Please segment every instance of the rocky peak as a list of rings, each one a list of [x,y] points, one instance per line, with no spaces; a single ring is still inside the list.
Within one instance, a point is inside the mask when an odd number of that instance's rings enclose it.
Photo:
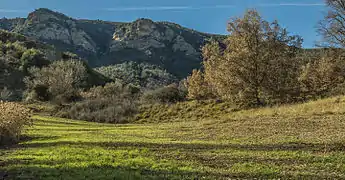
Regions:
[[[152,32],[156,30],[157,28],[156,23],[149,19],[142,19],[144,18],[136,20],[137,21],[132,22],[133,26],[137,32],[141,32],[143,34],[148,34],[148,35]]]
[[[128,23],[116,28],[113,37],[113,39],[117,41],[130,40],[143,39],[150,36],[159,38],[160,34],[160,33],[157,29],[157,24],[151,20],[142,18],[130,23]]]
[[[28,21],[35,22],[41,22],[54,19],[55,20],[72,20],[72,18],[70,18],[67,16],[61,13],[52,11],[52,10],[44,8],[39,8],[41,9],[36,9],[36,10],[30,13],[29,14],[27,18]]]
[[[58,43],[65,44],[65,46],[73,46],[77,49],[83,49],[83,51],[96,52],[95,44],[89,36],[82,29],[77,26],[77,20],[69,17],[61,13],[55,12],[48,9],[42,8],[36,10],[29,14],[24,24],[20,27],[16,29],[16,31],[25,35],[44,41],[49,42],[53,41]]]

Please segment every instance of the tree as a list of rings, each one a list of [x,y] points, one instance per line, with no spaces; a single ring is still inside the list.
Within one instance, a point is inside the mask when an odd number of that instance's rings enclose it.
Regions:
[[[211,96],[211,92],[206,82],[205,83],[204,73],[199,70],[193,70],[192,74],[186,79],[185,84],[185,85],[188,89],[188,93],[187,97],[190,99],[201,99],[210,98]]]
[[[323,36],[325,41],[328,42],[328,46],[345,47],[345,1],[343,0],[326,0],[326,3],[329,8],[328,14],[326,16],[320,23],[319,26],[319,33]]]
[[[254,10],[248,10],[245,14],[243,18],[235,18],[230,20],[228,27],[229,34],[227,38],[223,43],[213,42],[205,46],[203,49],[205,76],[205,81],[211,86],[213,91],[222,98],[247,106],[290,101],[297,88],[298,70],[299,67],[298,62],[295,58],[301,46],[302,39],[298,36],[290,36],[287,31],[279,25],[277,21],[270,23],[262,19],[258,12]]]
[[[344,94],[345,76],[345,54],[342,50],[338,49],[329,49],[327,50],[323,50],[322,54],[314,60],[312,58],[306,65],[302,66],[302,70],[299,79],[301,86],[301,92],[304,98],[321,98],[329,96],[336,95]]]
[[[48,100],[52,99],[59,103],[72,100],[78,96],[79,89],[85,85],[87,78],[87,70],[83,62],[75,60],[70,60],[66,61],[55,61],[47,67],[40,68],[34,68],[30,70],[31,78],[26,80],[26,84],[32,96],[36,96],[40,100]]]
[[[41,67],[49,65],[50,61],[45,58],[43,53],[36,49],[28,49],[22,54],[21,59],[21,69],[26,73],[29,68],[35,66],[41,68]]]

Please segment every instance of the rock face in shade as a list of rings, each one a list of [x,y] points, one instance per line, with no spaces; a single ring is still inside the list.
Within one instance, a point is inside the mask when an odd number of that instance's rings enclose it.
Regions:
[[[143,62],[160,66],[164,68],[169,72],[179,77],[184,77],[190,73],[192,69],[200,67],[201,61],[201,48],[210,37],[223,38],[219,35],[213,35],[202,33],[182,27],[176,24],[167,22],[157,22],[147,19],[139,19],[131,23],[111,22],[96,20],[80,20],[74,19],[63,14],[46,9],[39,9],[29,14],[27,18],[5,19],[0,19],[0,29],[4,29],[10,31],[20,33],[24,35],[47,43],[53,45],[59,50],[72,52],[87,60],[90,65],[94,67],[116,64],[128,61]]]

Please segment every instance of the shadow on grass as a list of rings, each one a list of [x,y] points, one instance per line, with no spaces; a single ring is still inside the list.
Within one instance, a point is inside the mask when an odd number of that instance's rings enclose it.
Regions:
[[[35,118],[34,122],[37,122],[45,124],[56,125],[62,125],[66,126],[70,125],[83,126],[83,125],[88,126],[99,126],[99,124],[84,124],[88,122],[87,121],[83,122],[74,122],[58,121],[48,121],[36,119]],[[39,125],[41,125],[40,123]]]
[[[0,150],[16,148],[19,148],[24,147],[18,143],[23,143],[31,141],[38,141],[51,140],[55,140],[61,138],[58,136],[37,136],[33,135],[29,136],[25,135],[21,135],[19,141],[17,142],[11,142],[7,144],[0,145]]]
[[[0,179],[7,180],[17,179],[34,180],[56,179],[63,180],[73,180],[96,179],[100,179],[105,180],[109,179],[124,180],[146,180],[175,179],[177,180],[192,179],[196,180],[201,179],[250,179],[270,179],[274,178],[295,179],[336,179],[340,177],[333,175],[321,175],[317,174],[301,175],[286,174],[272,173],[264,174],[246,172],[227,174],[208,172],[199,172],[177,171],[158,170],[136,169],[130,169],[122,167],[102,166],[75,167],[55,168],[40,167],[39,163],[31,166],[19,166],[14,168],[10,168],[6,170],[0,168]]]
[[[138,142],[83,142],[61,141],[56,142],[42,143],[37,143],[23,144],[16,146],[23,148],[33,148],[48,147],[65,145],[76,146],[82,146],[93,147],[95,146],[109,148],[117,148],[128,147],[153,149],[187,150],[199,151],[208,150],[237,150],[260,151],[300,151],[323,152],[341,152],[345,151],[345,144],[341,143],[332,143],[327,144],[317,143],[293,143],[271,144],[251,144],[247,145],[235,144],[213,144],[191,143],[177,143],[173,142],[169,143]]]
[[[63,128],[59,129],[59,127],[53,126],[48,126],[44,125],[45,128],[43,129],[38,129],[36,130],[46,131],[63,132],[82,132],[80,131],[90,132],[105,131],[104,129],[98,128],[91,128],[93,127],[87,128],[89,127],[81,128],[77,128],[73,127],[67,128]]]
[[[2,174],[2,179],[7,180],[17,179],[34,180],[56,179],[63,180],[73,180],[96,179],[100,179],[105,180],[109,179],[124,180],[137,180],[174,179],[191,179],[188,177],[179,176],[173,177],[166,173],[160,172],[148,172],[136,170],[129,170],[118,168],[106,166],[91,166],[87,167],[55,168],[31,167],[12,168],[0,174],[0,180]]]
[[[0,179],[8,180],[17,179],[35,180],[54,179],[73,180],[96,179],[100,179],[105,180],[109,179],[124,180],[147,180],[174,179],[178,180],[189,179],[225,179],[229,177],[235,177],[239,178],[250,177],[272,177],[272,175],[262,175],[246,173],[236,174],[230,175],[211,173],[202,173],[182,171],[151,170],[143,169],[132,169],[120,167],[104,166],[73,167],[65,168],[52,168],[34,167],[39,165],[38,163],[34,166],[26,166],[15,168],[11,168],[7,170],[0,173]]]
[[[34,159],[7,160],[1,163],[0,166],[0,179],[62,179],[66,180],[71,179],[75,180],[82,179],[117,179],[121,180],[144,179],[210,179],[250,179],[254,178],[265,179],[279,178],[288,179],[339,179],[341,174],[328,174],[324,175],[315,173],[309,174],[295,174],[263,173],[261,174],[253,172],[227,174],[215,172],[208,172],[170,171],[139,169],[128,169],[129,167],[96,166],[80,167],[65,167],[65,161],[58,161],[50,162],[49,161]],[[311,144],[293,143],[265,145],[208,144],[173,143],[128,142],[82,142],[58,141],[58,142],[22,144],[15,146],[18,148],[39,148],[61,146],[65,145],[79,147],[99,147],[119,149],[128,149],[143,148],[161,152],[164,159],[177,157],[164,157],[165,152],[183,151],[188,152],[185,160],[197,161],[204,166],[219,169],[232,164],[241,163],[276,164],[287,164],[290,166],[296,164],[305,164],[314,163],[306,160],[269,159],[269,157],[258,159],[253,158],[223,157],[218,157],[216,160],[211,157],[205,157],[197,153],[210,150],[233,150],[256,151],[274,151],[278,150],[299,151],[320,151],[322,152],[341,151],[345,150],[345,145],[340,143],[328,144]],[[50,140],[58,137],[26,137],[22,139],[23,141],[38,140]],[[57,165],[62,168],[45,168]],[[78,165],[81,162],[67,162]],[[3,169],[1,167],[7,167],[6,171]]]

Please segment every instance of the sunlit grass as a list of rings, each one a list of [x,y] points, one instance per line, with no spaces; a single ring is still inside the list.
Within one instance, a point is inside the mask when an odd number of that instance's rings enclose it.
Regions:
[[[180,104],[174,106],[198,106],[196,111],[200,118],[191,120],[177,117],[185,117],[194,110],[185,110],[179,107],[167,106],[173,115],[163,123],[136,124],[122,125],[103,124],[48,117],[34,116],[34,126],[27,130],[21,143],[15,146],[6,148],[0,150],[0,180],[3,175],[8,179],[230,179],[241,178],[250,179],[254,178],[265,179],[277,178],[304,179],[345,179],[345,102],[343,97],[335,98],[301,104],[241,111],[234,111],[229,107],[217,104],[196,105]],[[213,109],[212,115],[202,115]],[[182,109],[174,114],[171,109]],[[157,114],[152,122],[160,120]],[[167,109],[161,109],[162,113]]]

